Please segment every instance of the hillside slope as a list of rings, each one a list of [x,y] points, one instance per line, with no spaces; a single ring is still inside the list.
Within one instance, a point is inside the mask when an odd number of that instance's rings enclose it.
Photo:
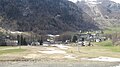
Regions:
[[[0,27],[11,30],[16,31],[26,31],[30,32],[30,31],[41,34],[57,34],[62,33],[66,31],[74,31],[85,30],[98,29],[98,28],[95,24],[91,22],[93,20],[87,21],[85,20],[84,16],[90,18],[90,17],[83,15],[84,14],[85,14],[81,9],[76,6],[77,5],[73,3],[66,0],[0,0]]]
[[[90,16],[96,23],[98,27],[103,29],[109,27],[119,26],[120,24],[120,4],[118,3],[116,3],[110,0],[100,0],[92,1],[88,0],[88,1],[83,0],[79,2],[77,2],[78,7],[82,8],[82,10]]]

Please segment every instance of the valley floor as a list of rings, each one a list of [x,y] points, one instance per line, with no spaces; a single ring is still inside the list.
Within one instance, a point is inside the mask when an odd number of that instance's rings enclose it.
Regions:
[[[41,67],[43,66],[44,67],[81,67],[79,66],[84,67],[108,67],[112,66],[114,67],[119,65],[120,63],[120,53],[119,51],[115,51],[111,50],[111,46],[110,48],[106,47],[98,46],[85,47],[77,46],[72,46],[56,45],[57,44],[50,46],[23,46],[19,47],[21,46],[13,47],[0,47],[0,58],[1,64],[0,62],[0,67],[2,66],[3,67],[40,67],[40,65],[42,65]],[[120,47],[118,46],[119,47],[114,47],[119,49]],[[96,59],[98,60],[93,60]],[[37,66],[34,66],[35,65]]]

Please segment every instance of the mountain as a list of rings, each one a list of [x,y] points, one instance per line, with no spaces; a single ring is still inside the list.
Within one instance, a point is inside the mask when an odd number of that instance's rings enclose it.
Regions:
[[[102,29],[109,27],[111,27],[120,26],[120,4],[112,1],[110,0],[96,0],[92,1],[88,0],[83,0],[78,2],[77,3],[78,7],[81,8],[82,8],[82,10],[90,16],[95,22],[98,27]]]
[[[23,31],[32,32],[40,34],[57,34],[62,33],[67,31],[71,31],[88,30],[94,30],[99,28],[92,22],[92,21],[89,16],[82,11],[80,7],[79,9],[78,6],[74,3],[71,2],[67,0],[0,0],[0,27],[2,27],[2,28],[14,31]],[[87,16],[90,20],[85,20]]]

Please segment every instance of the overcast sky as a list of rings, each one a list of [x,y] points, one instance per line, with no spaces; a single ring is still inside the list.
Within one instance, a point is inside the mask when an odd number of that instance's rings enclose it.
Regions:
[[[111,0],[115,2],[120,3],[120,0]],[[71,1],[76,2],[78,0],[68,0]],[[95,0],[91,0],[93,1]]]

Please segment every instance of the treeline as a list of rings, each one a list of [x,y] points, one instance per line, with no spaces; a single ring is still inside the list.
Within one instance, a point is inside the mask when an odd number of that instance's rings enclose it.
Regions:
[[[22,35],[17,35],[18,46],[19,45],[23,46],[30,45],[34,42],[33,46],[34,45],[36,45],[35,42],[38,42],[40,44],[38,45],[43,45],[44,38],[40,36],[41,37],[35,37],[29,36],[31,37],[25,37]]]

